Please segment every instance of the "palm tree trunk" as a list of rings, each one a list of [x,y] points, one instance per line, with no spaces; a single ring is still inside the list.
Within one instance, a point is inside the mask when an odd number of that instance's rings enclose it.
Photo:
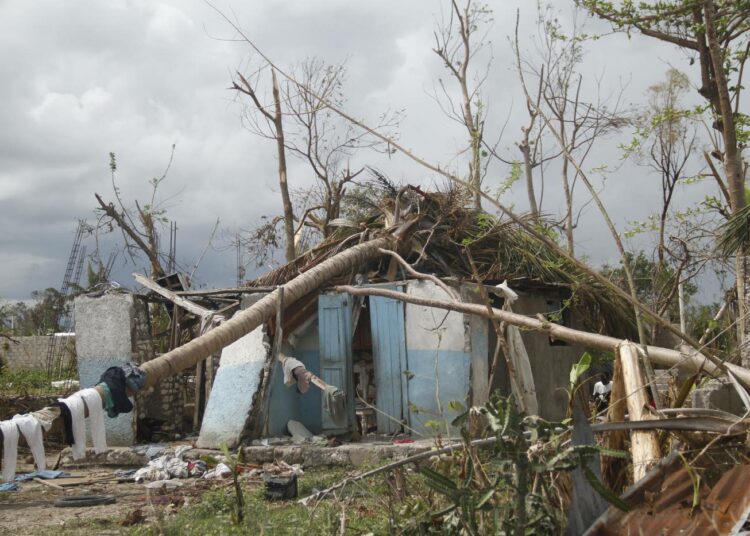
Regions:
[[[247,309],[238,313],[229,320],[204,335],[192,340],[186,344],[141,365],[141,369],[146,373],[146,387],[154,386],[162,380],[190,367],[232,343],[253,330],[274,315],[277,309],[280,291],[276,289]],[[380,255],[379,249],[391,249],[396,239],[390,236],[376,239],[352,247],[330,258],[293,279],[284,285],[284,306],[288,306],[318,288],[327,281]]]

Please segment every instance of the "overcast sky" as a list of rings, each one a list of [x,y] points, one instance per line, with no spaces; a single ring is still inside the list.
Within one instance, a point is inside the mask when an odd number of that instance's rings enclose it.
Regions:
[[[161,174],[176,143],[174,162],[160,190],[160,199],[178,225],[178,261],[189,268],[201,254],[217,217],[221,218],[221,233],[195,274],[198,284],[225,287],[235,283],[236,257],[225,239],[239,229],[252,226],[261,215],[280,212],[274,143],[251,135],[240,123],[241,106],[228,89],[234,70],[248,66],[250,50],[211,6],[199,0],[160,1],[6,0],[0,3],[0,266],[0,298],[27,299],[31,291],[61,284],[78,217],[94,222],[95,192],[112,199],[108,153],[117,153],[117,181],[126,200],[147,198],[150,178]],[[286,69],[312,55],[331,63],[346,62],[348,72],[344,88],[349,112],[373,123],[385,109],[404,110],[399,132],[403,144],[436,164],[457,166],[455,155],[465,144],[461,128],[446,118],[430,95],[445,71],[430,48],[441,1],[257,0],[238,2],[217,0],[214,5],[233,19],[277,63]],[[582,69],[591,95],[599,78],[603,95],[625,86],[624,103],[643,103],[647,87],[661,80],[670,64],[692,73],[684,54],[647,38],[611,35],[587,45]],[[516,8],[520,8],[522,49],[532,51],[536,6],[531,0],[497,0],[490,2],[495,18],[490,34],[493,56],[492,72],[485,85],[485,101],[489,103],[488,136],[495,137],[507,120],[501,151],[514,158],[524,110],[508,39],[514,30]],[[641,219],[658,207],[658,182],[643,169],[627,163],[605,180],[595,175],[603,197],[621,228],[630,220]],[[599,216],[592,207],[587,208],[578,230],[579,252],[597,262],[614,261],[616,255]],[[388,159],[372,153],[358,156],[358,164],[373,163],[397,181],[427,184],[444,182],[397,154]],[[591,167],[619,164],[616,145],[626,138],[604,142],[586,164]],[[554,213],[562,203],[560,185],[547,178],[544,209]],[[523,184],[517,184],[502,200],[520,211],[527,209]],[[307,185],[310,173],[304,166],[293,161],[289,177],[293,185]],[[126,286],[132,286],[132,266],[119,257],[114,277]],[[680,202],[687,205],[702,197],[709,185],[680,193]],[[572,15],[572,0],[556,0],[562,22],[567,25]],[[487,179],[489,187],[497,187],[508,172],[499,166]],[[589,33],[606,32],[608,27],[587,19]],[[90,252],[95,246],[93,239],[86,240]],[[579,205],[588,198],[580,191]]]

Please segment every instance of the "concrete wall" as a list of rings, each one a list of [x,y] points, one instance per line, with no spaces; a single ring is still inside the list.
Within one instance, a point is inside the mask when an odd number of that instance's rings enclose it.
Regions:
[[[0,362],[7,366],[10,370],[31,369],[35,369],[46,370],[47,364],[47,354],[50,341],[50,336],[29,336],[27,337],[13,337],[18,343],[3,339],[0,343]],[[72,336],[58,337],[57,345],[65,345],[65,351],[70,355],[75,355],[75,337]],[[59,356],[59,347],[57,347],[56,352]]]
[[[120,365],[136,360],[136,314],[134,297],[130,294],[122,293],[111,293],[96,297],[80,296],[74,300],[76,320],[76,343],[79,377],[82,388],[94,386],[107,368]],[[122,414],[113,419],[105,418],[106,435],[108,444],[114,446],[126,446],[134,444],[136,435],[136,410],[128,414]]]
[[[155,427],[158,431],[173,434],[181,433],[183,429],[183,408],[185,404],[185,392],[186,380],[185,375],[179,374],[162,380],[158,385],[139,391],[135,396],[138,422],[144,419],[154,420],[158,423]],[[134,296],[134,317],[133,361],[140,364],[153,359],[156,355],[151,335],[151,325],[149,319],[148,304],[138,296]],[[143,430],[139,430],[139,435],[143,435]]]
[[[447,426],[460,412],[449,408],[449,402],[458,401],[465,407],[469,404],[471,356],[471,334],[469,317],[458,313],[407,303],[405,307],[407,362],[410,378],[408,382],[409,418],[410,428],[427,435],[435,432],[435,428],[429,424],[438,424],[443,434]],[[444,291],[432,283],[423,281],[408,281],[407,293],[414,296],[444,300],[446,297]]]
[[[531,364],[539,405],[540,416],[549,420],[560,420],[565,417],[568,400],[565,390],[569,380],[569,373],[573,364],[579,360],[585,349],[577,345],[553,345],[546,334],[538,332],[522,331],[522,335]],[[555,292],[534,291],[534,293],[526,292],[519,292],[520,297],[513,305],[513,312],[528,315],[545,314],[548,310],[548,301],[560,302],[560,295]],[[573,313],[571,317],[571,327],[578,329],[583,329]]]
[[[200,448],[218,448],[225,442],[231,449],[238,444],[245,428],[263,376],[263,371],[270,352],[264,326],[259,327],[222,349],[220,366],[205,411],[197,444]]]

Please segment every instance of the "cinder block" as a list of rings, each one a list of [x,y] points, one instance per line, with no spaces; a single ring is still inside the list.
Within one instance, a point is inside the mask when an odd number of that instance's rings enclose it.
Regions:
[[[746,410],[735,389],[728,380],[722,378],[711,380],[699,388],[694,390],[692,394],[692,407],[697,408],[719,409],[740,416],[744,415]]]

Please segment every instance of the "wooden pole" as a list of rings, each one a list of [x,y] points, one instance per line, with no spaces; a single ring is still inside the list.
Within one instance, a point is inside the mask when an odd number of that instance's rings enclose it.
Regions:
[[[623,340],[609,336],[577,330],[531,317],[493,308],[491,310],[482,305],[423,298],[400,292],[377,288],[343,285],[334,287],[335,291],[348,293],[358,296],[381,296],[428,307],[432,307],[501,320],[524,329],[546,332],[553,338],[595,349],[614,351]],[[702,370],[710,374],[720,375],[722,370],[701,353],[688,354],[675,350],[654,346],[645,346],[647,354],[652,363],[667,367],[681,367],[693,372]],[[750,369],[723,361],[723,366],[732,372],[745,387],[750,388]]]
[[[653,415],[647,409],[649,402],[643,374],[640,365],[637,345],[631,342],[625,341],[618,346],[617,357],[620,362],[628,412],[630,421],[637,421],[650,419]],[[631,453],[633,468],[633,481],[637,482],[646,475],[652,465],[658,461],[661,457],[657,433],[652,431],[633,430],[630,434],[631,444]]]

